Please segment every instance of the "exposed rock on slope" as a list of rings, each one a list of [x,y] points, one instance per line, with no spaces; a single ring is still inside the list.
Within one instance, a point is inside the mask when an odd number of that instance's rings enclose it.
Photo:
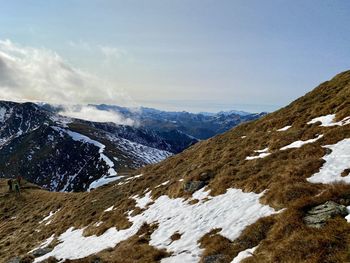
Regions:
[[[304,218],[305,223],[309,226],[319,228],[326,224],[326,223],[329,219],[338,215],[345,217],[349,214],[345,206],[344,205],[340,205],[332,201],[327,201],[326,203],[316,206],[309,210]]]
[[[4,260],[17,256],[24,256],[34,249],[43,246],[53,247],[52,251],[34,260],[38,262],[53,257],[74,262],[92,262],[96,259],[107,262],[204,262],[209,259],[217,259],[221,262],[344,262],[350,261],[348,250],[350,242],[350,230],[349,217],[342,213],[329,219],[318,229],[305,224],[304,218],[312,208],[330,201],[350,208],[350,187],[346,173],[350,166],[350,122],[350,72],[344,72],[282,109],[253,122],[243,124],[224,134],[199,143],[179,154],[171,157],[160,163],[143,168],[133,175],[89,193],[70,194],[50,193],[40,190],[26,190],[13,208],[14,196],[9,195],[0,200],[1,222],[0,250],[4,255]],[[49,224],[39,222],[54,212]],[[22,230],[15,235],[10,235],[15,227]],[[203,182],[193,188],[191,182]]]

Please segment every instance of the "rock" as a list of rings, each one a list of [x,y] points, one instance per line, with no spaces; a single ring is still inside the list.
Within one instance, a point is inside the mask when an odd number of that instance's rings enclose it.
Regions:
[[[328,148],[325,148],[326,155],[328,155],[332,153],[332,150]]]
[[[21,259],[20,257],[13,257],[15,258],[11,258],[7,263],[20,263]]]
[[[90,261],[90,263],[101,263],[102,262],[100,258],[99,257],[95,255],[95,256],[92,257]]]
[[[27,256],[22,257],[20,261],[20,263],[32,263],[34,260],[34,256],[30,255],[25,255]]]
[[[49,247],[44,247],[46,248],[40,248],[32,252],[32,255],[35,257],[40,257],[52,251],[53,249]]]
[[[222,263],[227,261],[225,256],[222,254],[215,254],[217,255],[212,255],[204,257],[203,262],[204,263]]]
[[[30,263],[34,261],[34,257],[30,255],[27,255],[21,258],[22,257],[16,257],[12,258],[8,261],[6,262],[9,263]]]
[[[202,172],[199,176],[200,180],[203,181],[208,181],[214,177],[214,174],[210,171],[205,171],[207,172]]]
[[[189,181],[185,183],[184,184],[183,188],[185,192],[192,193],[204,187],[207,184],[203,181]]]
[[[312,208],[308,211],[306,215],[303,219],[304,219],[305,224],[311,227],[321,228],[327,221],[329,219],[334,217],[338,215],[344,217],[349,214],[345,206],[344,205],[340,205],[332,201],[327,201],[326,203],[316,206]]]
[[[47,259],[42,262],[44,263],[56,263],[60,261],[58,260],[54,257],[50,256],[52,257],[50,257]]]

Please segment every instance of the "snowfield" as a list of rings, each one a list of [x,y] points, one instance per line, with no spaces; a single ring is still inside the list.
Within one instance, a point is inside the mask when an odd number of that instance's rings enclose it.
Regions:
[[[118,146],[122,150],[131,154],[137,159],[141,162],[147,164],[154,164],[159,162],[169,157],[174,154],[167,151],[154,148],[137,143],[128,140],[123,138],[113,136],[108,134],[107,139],[113,142],[116,142]]]
[[[53,256],[59,259],[76,259],[85,257],[103,250],[109,247],[113,247],[120,242],[136,234],[137,232],[144,223],[152,224],[157,223],[158,227],[151,236],[150,245],[161,249],[163,248],[172,253],[171,256],[162,260],[163,263],[176,262],[183,262],[190,263],[199,262],[203,249],[199,248],[198,240],[204,235],[214,229],[221,228],[220,234],[231,240],[236,239],[244,228],[261,218],[275,213],[274,209],[266,205],[262,205],[259,200],[263,193],[258,194],[252,193],[245,193],[238,189],[228,189],[226,193],[198,203],[191,205],[189,200],[181,198],[172,199],[164,195],[155,200],[150,199],[150,191],[142,198],[133,196],[138,206],[145,207],[149,202],[154,201],[144,212],[133,217],[129,215],[129,221],[133,224],[129,229],[117,230],[115,227],[108,229],[103,235],[83,237],[83,229],[76,229],[70,228],[58,237],[60,243],[49,253],[41,257],[35,259],[35,262],[39,262]],[[170,238],[175,233],[181,233],[181,239],[172,242]],[[194,195],[201,199],[208,194],[202,191]],[[48,243],[47,239],[44,243]]]
[[[326,184],[338,182],[344,181],[342,182],[350,183],[350,176],[341,177],[341,173],[345,170],[350,168],[350,139],[345,139],[340,141],[333,145],[322,146],[332,150],[332,152],[322,158],[327,162],[321,167],[320,171],[309,178],[307,180],[312,183],[321,183]]]

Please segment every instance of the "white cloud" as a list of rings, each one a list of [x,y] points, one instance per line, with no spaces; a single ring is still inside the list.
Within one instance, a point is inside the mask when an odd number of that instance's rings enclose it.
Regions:
[[[127,104],[131,102],[130,98],[120,89],[111,84],[111,83],[96,76],[71,66],[55,52],[42,48],[40,49],[28,47],[23,47],[14,43],[9,40],[0,41],[0,98],[7,100],[15,100],[42,101],[50,103],[62,104],[83,104],[94,103]]]
[[[113,122],[113,123],[126,125],[133,126],[138,125],[137,121],[134,120],[129,118],[125,118],[116,112],[112,111],[102,110],[100,110],[92,106],[87,106],[81,105],[79,106],[65,106],[63,110],[59,112],[59,114],[70,117],[80,119],[98,122]]]
[[[0,99],[14,101],[22,101],[45,102],[53,104],[70,105],[82,105],[91,103],[96,104],[100,103],[124,105],[134,105],[133,101],[126,93],[112,85],[111,83],[96,76],[71,66],[56,53],[50,50],[27,47],[23,47],[8,40],[0,40]],[[112,122],[130,125],[135,125],[134,121],[130,119],[125,119],[115,112],[103,111],[87,106],[74,107],[66,105],[66,109],[62,114],[73,117],[96,121],[101,121]],[[118,51],[111,48],[104,47],[103,49],[107,56],[117,56]],[[86,48],[90,48],[90,46],[82,42],[81,44]]]

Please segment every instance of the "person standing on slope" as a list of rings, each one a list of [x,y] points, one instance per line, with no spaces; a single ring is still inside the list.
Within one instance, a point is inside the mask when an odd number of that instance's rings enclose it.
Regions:
[[[10,178],[7,182],[9,188],[9,192],[12,192],[13,186],[13,180],[11,179]]]
[[[21,186],[22,178],[19,174],[16,178],[18,182],[19,186]]]
[[[16,193],[16,195],[20,195],[20,185],[18,180],[16,178],[13,183],[14,189]]]

